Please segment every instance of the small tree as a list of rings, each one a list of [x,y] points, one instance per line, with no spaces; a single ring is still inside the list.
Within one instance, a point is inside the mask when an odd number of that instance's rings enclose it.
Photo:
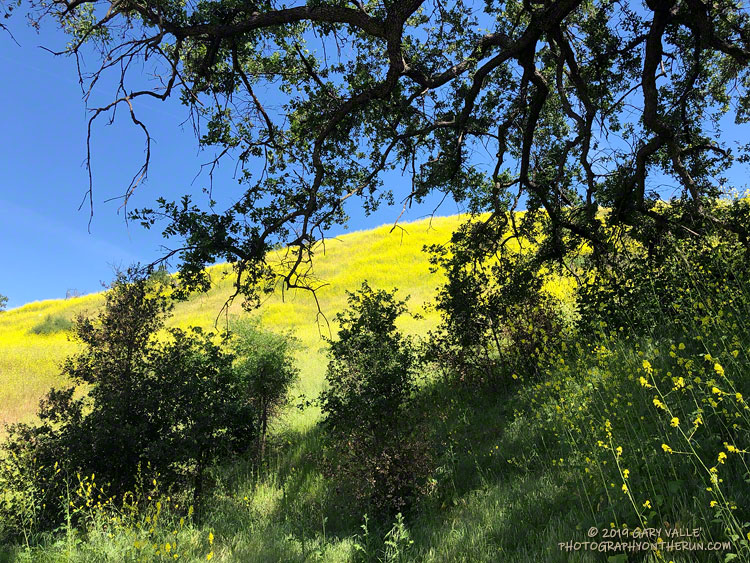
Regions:
[[[396,329],[395,320],[406,311],[405,302],[395,299],[394,294],[372,289],[364,282],[358,293],[348,294],[349,309],[336,316],[340,326],[338,340],[331,342],[330,359],[326,378],[329,386],[320,396],[325,425],[333,438],[334,459],[332,468],[340,480],[350,487],[357,498],[375,512],[385,516],[403,509],[418,489],[427,467],[427,457],[410,406],[415,388],[416,359],[412,343]]]
[[[192,485],[195,498],[201,495],[205,468],[224,455],[244,451],[255,441],[255,407],[235,376],[234,357],[225,351],[215,336],[198,328],[161,330],[171,307],[162,282],[131,272],[119,275],[105,296],[105,305],[95,319],[79,316],[74,331],[84,350],[66,361],[63,371],[77,384],[88,384],[84,395],[77,398],[76,387],[50,391],[40,404],[40,425],[17,424],[9,429],[9,437],[2,447],[7,454],[0,467],[0,482],[4,489],[34,492],[32,519],[36,528],[50,528],[60,523],[65,510],[60,501],[67,498],[67,482],[77,473],[96,476],[107,495],[116,496],[138,489],[146,478],[158,476],[162,489],[177,489]],[[0,507],[0,519],[13,520],[16,507],[6,504]],[[138,474],[140,469],[152,475]]]
[[[4,311],[7,305],[8,299],[9,298],[1,294],[0,295],[0,312]]]
[[[231,345],[236,356],[235,367],[238,381],[253,403],[257,419],[256,426],[256,451],[258,464],[263,460],[269,419],[286,401],[290,387],[297,379],[299,372],[294,363],[292,351],[297,342],[293,337],[265,331],[255,321],[245,318],[234,322],[232,326],[233,335]]]
[[[461,225],[453,235],[449,244],[433,245],[429,249],[434,271],[442,270],[446,278],[436,297],[436,310],[441,313],[442,321],[437,333],[432,333],[425,347],[425,358],[439,366],[445,375],[464,383],[506,386],[510,375],[517,371],[541,377],[545,360],[553,355],[542,353],[543,349],[560,348],[570,326],[572,314],[564,310],[563,304],[545,289],[549,281],[555,281],[560,269],[552,270],[539,261],[537,255],[523,249],[532,243],[541,251],[559,242],[542,238],[538,229],[525,230],[513,246],[493,245],[484,247],[488,230],[494,229],[496,236],[515,236],[504,215],[488,221],[470,220]]]

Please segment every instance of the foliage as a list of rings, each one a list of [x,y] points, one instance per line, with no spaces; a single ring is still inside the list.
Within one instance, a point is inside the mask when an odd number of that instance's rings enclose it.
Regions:
[[[280,333],[292,330],[302,344],[296,355],[302,374],[293,392],[313,396],[318,394],[324,381],[326,359],[319,333],[329,334],[327,324],[313,322],[319,307],[331,318],[346,306],[346,295],[343,289],[358,286],[357,276],[366,277],[374,287],[397,287],[411,295],[410,305],[417,311],[427,300],[433,299],[437,282],[431,274],[427,257],[421,250],[423,245],[447,241],[452,231],[460,222],[459,217],[437,217],[403,225],[408,231],[408,236],[384,226],[374,230],[351,233],[327,242],[325,254],[318,255],[315,266],[317,275],[329,283],[316,291],[317,303],[307,292],[297,291],[275,294],[266,299],[257,312],[264,328]],[[59,365],[67,356],[77,351],[77,343],[68,339],[65,332],[39,338],[28,330],[47,314],[72,318],[81,312],[95,313],[103,303],[103,292],[69,300],[47,300],[28,304],[0,316],[0,355],[3,375],[0,387],[0,435],[4,422],[28,421],[35,413],[39,400],[50,387],[66,385],[65,378],[60,374]],[[166,326],[199,326],[211,331],[215,325],[217,313],[233,292],[230,265],[222,264],[209,268],[208,272],[215,284],[209,293],[176,304]],[[403,325],[405,331],[421,333],[437,324],[437,315],[431,312],[420,318],[405,317]],[[314,413],[292,412],[293,426],[305,419],[305,424],[314,424]],[[384,268],[380,262],[371,260],[373,253],[393,267]],[[239,304],[236,300],[229,315],[241,313]],[[283,251],[271,255],[272,263],[281,259]]]
[[[196,328],[187,330],[171,329],[161,338],[157,335],[170,308],[164,287],[132,271],[119,275],[105,296],[105,307],[94,320],[81,316],[76,320],[75,335],[83,343],[83,351],[67,360],[62,370],[78,385],[85,385],[82,397],[75,387],[52,389],[40,403],[40,425],[15,424],[2,448],[6,454],[0,477],[9,491],[26,491],[2,506],[3,519],[23,529],[26,524],[13,517],[19,497],[34,505],[26,517],[35,529],[47,529],[60,523],[67,508],[61,503],[75,474],[95,475],[103,496],[115,498],[144,485],[143,480],[158,476],[165,488],[193,486],[196,498],[201,495],[205,469],[221,456],[247,450],[255,441],[255,411],[233,370],[233,356],[223,351],[213,335]]]
[[[256,451],[260,463],[264,454],[269,420],[287,400],[290,388],[298,378],[299,373],[291,353],[298,342],[290,335],[279,335],[261,329],[258,322],[245,318],[232,323],[232,339],[231,346],[237,358],[235,362],[235,371],[238,383],[250,399],[257,418],[255,425],[257,438]]]
[[[545,290],[545,284],[554,277],[540,265],[535,254],[528,250],[533,233],[528,232],[524,240],[517,239],[516,246],[495,244],[492,250],[482,246],[481,241],[499,240],[508,233],[497,232],[493,237],[486,237],[486,230],[492,226],[492,219],[485,221],[469,221],[456,230],[449,244],[434,245],[429,248],[434,271],[443,270],[446,281],[438,291],[436,307],[443,319],[438,332],[431,334],[427,344],[427,357],[440,369],[466,383],[496,383],[496,373],[500,368],[507,376],[519,371],[537,376],[544,371],[544,366],[538,364],[538,355],[542,347],[562,344],[565,332],[570,323],[563,313],[560,303]],[[499,226],[504,227],[508,222],[502,222]]]
[[[58,315],[46,315],[44,319],[31,328],[31,332],[38,335],[69,331],[73,326],[73,322],[64,316]]]
[[[367,515],[364,516],[364,522],[361,526],[362,533],[358,535],[358,540],[354,545],[356,555],[354,561],[368,562],[377,560],[386,563],[398,563],[410,561],[408,556],[410,549],[414,542],[411,538],[402,514],[398,513],[392,527],[382,539],[373,537],[373,535]],[[379,556],[382,551],[382,557]]]
[[[562,257],[585,241],[601,254],[612,250],[597,213],[607,207],[610,226],[627,226],[643,237],[711,219],[706,206],[719,197],[727,169],[748,158],[746,144],[735,148],[721,125],[725,116],[746,124],[750,97],[739,85],[748,79],[750,18],[737,2],[689,0],[652,2],[637,7],[609,0],[488,3],[480,12],[470,1],[434,6],[428,2],[304,3],[289,7],[265,1],[245,5],[234,0],[186,4],[173,0],[147,0],[141,2],[34,0],[30,10],[36,26],[48,22],[68,34],[67,53],[76,56],[86,92],[114,80],[117,92],[131,92],[93,109],[94,120],[122,105],[151,148],[147,124],[139,115],[141,100],[180,98],[195,121],[197,143],[239,163],[243,192],[228,202],[219,197],[200,202],[188,194],[178,202],[160,198],[155,208],[137,209],[132,215],[149,227],[161,223],[165,236],[179,238],[180,280],[189,289],[209,287],[204,267],[220,258],[234,265],[236,290],[250,296],[282,279],[288,287],[315,287],[314,278],[306,274],[317,241],[332,226],[348,220],[342,203],[356,194],[367,213],[394,196],[383,185],[389,171],[398,169],[411,176],[409,202],[421,202],[432,192],[447,194],[473,211],[504,216],[522,203],[529,212],[519,220],[521,230],[546,215],[544,226],[550,244],[544,261]],[[687,204],[681,216],[665,215],[653,186],[671,182]],[[265,253],[280,244],[291,246],[281,271],[269,268]],[[127,199],[148,171],[148,149],[145,162],[125,191]],[[137,60],[151,60],[153,82],[144,81]],[[747,239],[747,225],[725,222],[722,226]]]
[[[7,305],[8,299],[7,297],[1,294],[0,295],[0,312],[4,311]]]
[[[395,299],[394,294],[381,290],[373,290],[365,281],[359,291],[349,294],[349,308],[336,316],[340,326],[337,340],[330,342],[330,360],[326,377],[328,388],[319,395],[324,418],[323,422],[333,438],[333,471],[364,507],[368,506],[379,516],[394,514],[408,505],[419,491],[428,469],[428,462],[425,445],[419,435],[419,425],[410,407],[415,387],[416,358],[412,343],[397,330],[395,320],[406,311],[405,302]]]
[[[750,248],[744,239],[721,229],[720,224],[746,222],[750,220],[750,200],[740,198],[715,204],[710,210],[713,220],[710,224],[693,226],[705,234],[699,236],[691,229],[661,233],[647,248],[637,244],[629,232],[618,232],[621,249],[611,260],[595,262],[587,261],[587,283],[581,285],[577,294],[578,307],[581,314],[580,324],[583,329],[597,328],[601,321],[611,326],[649,333],[661,327],[666,317],[686,330],[693,325],[697,315],[704,319],[706,311],[714,309],[723,301],[732,306],[741,297],[743,288],[750,280],[747,264],[750,257]],[[681,212],[681,206],[675,203],[664,214],[677,214]],[[719,295],[702,290],[713,286],[722,291]]]
[[[403,529],[392,525],[394,517],[360,528],[362,513],[371,508],[341,509],[355,505],[355,497],[331,495],[343,477],[320,461],[329,442],[317,426],[318,409],[286,412],[285,424],[277,426],[279,449],[269,456],[263,476],[259,479],[250,460],[240,459],[210,472],[217,485],[206,492],[201,522],[189,519],[182,499],[169,501],[145,478],[144,496],[136,517],[116,522],[122,503],[98,520],[98,474],[91,508],[77,495],[80,485],[76,475],[70,476],[71,499],[77,508],[94,513],[57,535],[31,537],[31,547],[3,543],[0,556],[19,561],[166,559],[166,543],[186,561],[204,561],[212,549],[216,559],[247,561],[346,561],[387,557],[385,541],[401,544],[390,553],[419,561],[535,562],[566,563],[572,554],[558,546],[561,541],[585,541],[588,527],[623,529],[643,525],[662,529],[664,542],[679,541],[666,533],[701,527],[700,541],[728,541],[730,546],[711,552],[660,552],[674,562],[747,560],[748,506],[748,389],[750,294],[739,254],[743,243],[725,237],[688,242],[692,235],[677,245],[665,238],[665,246],[705,261],[682,268],[682,278],[671,276],[681,291],[664,291],[662,295],[682,295],[680,311],[668,306],[635,325],[620,322],[623,313],[602,294],[606,315],[585,314],[587,330],[568,341],[567,351],[547,341],[534,358],[544,367],[542,379],[519,370],[502,394],[479,385],[461,386],[432,377],[420,385],[412,405],[430,421],[419,430],[430,440],[436,490],[408,513]],[[273,321],[280,331],[285,321],[309,325],[300,359],[305,370],[298,385],[317,390],[318,331],[313,322],[315,304],[288,298],[284,306],[274,304]],[[346,235],[343,244],[330,243],[324,263],[340,288],[363,270],[378,267],[361,236]],[[176,323],[211,322],[230,289],[226,283],[219,292],[176,305]],[[64,345],[64,336],[30,337],[27,329],[56,303],[27,305],[24,318],[15,310],[4,315],[33,346]],[[423,273],[418,279],[385,277],[404,273],[382,270],[377,286],[408,283],[427,296],[433,284]],[[400,332],[424,335],[425,326],[401,317]],[[338,309],[333,287],[321,293],[325,310]],[[154,526],[155,502],[147,504],[148,495],[163,506]],[[658,561],[659,555],[645,552],[631,557]],[[81,474],[85,499],[92,476]],[[597,561],[602,555],[581,553],[581,561]],[[643,309],[653,309],[651,297],[642,295]],[[410,251],[401,257],[408,266],[416,261]],[[335,254],[344,243],[353,254]],[[630,254],[639,255],[629,238]],[[82,306],[60,301],[59,307]],[[712,482],[713,467],[719,487]]]

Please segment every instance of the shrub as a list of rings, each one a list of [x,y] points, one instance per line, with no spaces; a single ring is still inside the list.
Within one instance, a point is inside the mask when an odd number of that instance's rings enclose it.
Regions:
[[[393,293],[372,290],[365,282],[357,293],[349,294],[349,309],[336,316],[340,326],[337,340],[330,343],[330,359],[326,377],[329,387],[320,396],[325,425],[333,439],[331,470],[360,503],[376,515],[390,516],[407,506],[419,492],[429,466],[426,446],[422,440],[418,422],[410,407],[415,387],[416,359],[412,342],[397,332],[395,320],[406,311],[405,302],[396,300]]]
[[[31,332],[38,335],[51,334],[59,332],[63,332],[71,330],[73,327],[73,322],[69,319],[66,318],[61,315],[51,315],[47,314],[43,320],[32,327]]]
[[[455,233],[449,246],[431,246],[433,266],[445,271],[446,283],[439,289],[436,307],[443,317],[438,333],[433,333],[426,347],[426,358],[439,366],[447,376],[457,377],[463,383],[494,383],[499,370],[508,375],[518,371],[537,376],[543,371],[541,349],[562,345],[569,322],[558,301],[545,292],[544,285],[550,278],[550,272],[540,268],[539,263],[520,252],[505,246],[492,249],[492,253],[481,244],[485,222],[467,222]]]
[[[256,453],[260,464],[264,454],[269,418],[273,416],[286,401],[290,387],[297,379],[299,372],[294,363],[292,352],[297,343],[296,339],[288,335],[278,335],[261,329],[257,322],[246,318],[233,322],[231,346],[236,355],[235,368],[238,382],[252,403],[256,417]]]
[[[746,223],[750,218],[750,203],[746,199],[715,205],[712,211],[717,224],[701,225],[700,234],[690,230],[665,231],[647,247],[635,243],[626,235],[619,235],[625,242],[621,251],[610,261],[589,264],[589,282],[579,286],[577,300],[581,314],[580,325],[585,330],[597,329],[603,326],[628,329],[638,333],[648,333],[663,327],[666,318],[686,331],[692,328],[696,315],[700,318],[717,314],[727,304],[744,309],[741,314],[747,313],[750,302],[746,289],[750,280],[750,245],[740,237],[722,230],[719,224]],[[668,209],[669,214],[680,215],[683,207],[675,202]]]
[[[19,529],[50,529],[64,519],[70,486],[76,474],[95,475],[103,496],[118,496],[143,486],[142,480],[158,477],[164,487],[175,489],[192,486],[196,497],[202,493],[204,470],[221,456],[244,451],[254,443],[257,417],[253,406],[233,367],[234,356],[224,351],[214,335],[195,328],[187,330],[171,329],[157,337],[170,307],[162,285],[131,272],[119,275],[105,296],[105,306],[96,319],[77,318],[74,333],[83,344],[83,351],[66,361],[63,372],[79,384],[88,384],[80,397],[73,386],[62,390],[52,389],[40,403],[40,425],[17,424],[9,428],[9,435],[2,447],[6,455],[0,468],[0,481],[4,490],[22,493],[4,495],[7,501],[0,506],[0,516]],[[16,514],[22,501],[23,521]]]

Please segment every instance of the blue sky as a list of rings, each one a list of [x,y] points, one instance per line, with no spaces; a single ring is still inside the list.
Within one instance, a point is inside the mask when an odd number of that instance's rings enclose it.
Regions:
[[[102,283],[113,279],[113,267],[125,267],[137,261],[149,262],[157,258],[163,241],[158,228],[148,232],[138,224],[126,224],[120,201],[105,201],[122,194],[143,157],[143,138],[123,113],[113,126],[105,126],[103,119],[95,126],[93,138],[94,216],[88,233],[89,210],[87,202],[79,212],[78,208],[89,186],[84,165],[87,116],[73,58],[56,57],[38,46],[61,50],[66,39],[48,26],[39,33],[25,25],[21,17],[11,20],[13,33],[20,47],[6,34],[0,32],[0,105],[4,112],[2,132],[0,203],[0,293],[9,297],[9,309],[36,300],[64,297],[72,288],[83,294],[101,290]],[[154,139],[148,182],[138,188],[129,205],[133,207],[152,206],[159,195],[175,199],[186,193],[198,193],[209,182],[205,175],[193,181],[202,163],[211,159],[211,153],[199,153],[191,126],[181,126],[187,115],[176,99],[164,102],[139,99],[138,116],[147,123]],[[347,210],[351,217],[349,230],[369,228],[393,221],[401,209],[385,207],[366,218],[355,202]],[[214,185],[215,190],[239,189],[232,177],[233,163],[227,163]],[[403,216],[402,221],[414,220],[433,210],[426,205]],[[408,181],[394,178],[393,193],[403,192]],[[439,213],[444,215],[458,212],[455,204],[444,204]],[[101,101],[110,91],[102,89]]]

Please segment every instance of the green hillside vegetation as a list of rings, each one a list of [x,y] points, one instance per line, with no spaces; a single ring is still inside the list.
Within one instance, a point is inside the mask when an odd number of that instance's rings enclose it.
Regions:
[[[159,490],[158,481],[135,502],[98,507],[94,476],[75,476],[70,485],[70,505],[82,524],[64,525],[55,533],[28,533],[0,554],[7,561],[465,561],[552,562],[579,561],[750,561],[750,410],[745,399],[750,396],[750,296],[745,251],[734,238],[668,239],[647,254],[636,246],[621,255],[617,268],[604,269],[577,288],[570,277],[547,271],[529,282],[544,289],[514,297],[524,263],[512,255],[498,257],[471,275],[454,253],[446,255],[448,271],[434,276],[421,246],[445,242],[460,221],[456,217],[405,225],[408,235],[387,227],[330,240],[316,265],[316,276],[331,283],[317,293],[335,336],[334,313],[346,310],[356,320],[344,290],[356,291],[365,278],[375,288],[398,288],[397,297],[410,296],[409,311],[423,313],[423,303],[436,300],[443,312],[462,302],[468,313],[439,329],[441,318],[432,308],[419,319],[402,314],[396,323],[402,333],[431,338],[406,414],[418,425],[418,437],[403,434],[416,459],[427,445],[429,470],[418,500],[386,520],[364,510],[342,489],[347,475],[332,472],[328,456],[337,446],[321,421],[320,408],[297,399],[273,429],[267,465],[259,470],[250,459],[238,458],[214,468],[202,515]],[[57,377],[54,364],[74,347],[61,332],[35,336],[30,330],[48,315],[65,315],[102,305],[100,295],[63,302],[45,302],[6,312],[0,319],[3,371],[2,400],[26,401],[5,417],[12,421],[31,418],[35,401]],[[320,337],[314,302],[304,292],[267,298],[259,310],[263,325],[276,331],[294,329],[302,344],[296,356],[302,374],[292,394],[312,399],[325,388],[326,344]],[[225,280],[209,293],[176,306],[172,324],[212,326],[231,284]],[[451,290],[436,291],[445,280],[452,281]],[[585,541],[609,542],[587,550]],[[656,529],[643,538],[635,529]],[[367,357],[357,369],[368,370]]]

